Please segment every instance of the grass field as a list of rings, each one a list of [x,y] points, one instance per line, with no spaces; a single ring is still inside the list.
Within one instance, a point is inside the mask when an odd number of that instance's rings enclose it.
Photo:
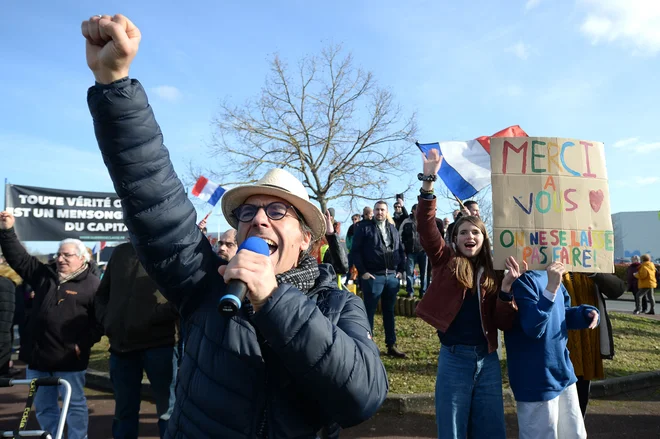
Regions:
[[[402,360],[383,356],[382,359],[388,372],[391,393],[430,393],[434,391],[439,347],[439,340],[434,329],[420,319],[413,317],[397,317],[397,346],[408,354],[408,359]],[[606,377],[615,377],[650,371],[660,370],[660,321],[622,313],[610,313],[614,336],[615,356],[613,360],[605,360],[604,365]],[[108,343],[105,337],[93,348],[90,363],[90,368],[104,371],[108,370]],[[385,350],[381,315],[376,315],[374,339],[381,350]],[[506,375],[505,360],[502,359],[504,384],[508,386],[508,379]]]

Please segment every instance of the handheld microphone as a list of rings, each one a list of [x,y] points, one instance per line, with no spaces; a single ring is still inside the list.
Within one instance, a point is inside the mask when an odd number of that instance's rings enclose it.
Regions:
[[[225,295],[221,297],[218,306],[218,311],[224,315],[230,317],[234,316],[240,309],[243,301],[248,291],[245,283],[237,279],[232,279],[228,284]],[[237,251],[246,250],[264,255],[269,256],[270,250],[267,243],[261,238],[252,236],[246,239],[240,246]]]

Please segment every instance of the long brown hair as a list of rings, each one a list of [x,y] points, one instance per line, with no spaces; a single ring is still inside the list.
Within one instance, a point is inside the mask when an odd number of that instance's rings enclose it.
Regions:
[[[479,228],[484,238],[482,247],[479,252],[473,260],[463,255],[457,249],[455,252],[453,271],[460,284],[465,288],[470,290],[474,293],[476,291],[477,275],[480,268],[484,268],[484,280],[481,286],[486,294],[496,293],[499,287],[499,279],[493,265],[490,240],[485,225],[482,220],[474,216],[463,216],[457,220],[452,232],[451,241],[455,244],[461,226],[467,222]]]

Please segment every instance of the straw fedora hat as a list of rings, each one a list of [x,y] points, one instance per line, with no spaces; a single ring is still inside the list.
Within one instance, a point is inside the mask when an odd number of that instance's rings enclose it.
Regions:
[[[226,192],[221,199],[222,210],[225,218],[232,227],[237,229],[239,223],[232,212],[250,197],[256,195],[269,195],[283,199],[295,207],[302,215],[306,223],[312,229],[312,239],[316,241],[326,234],[326,225],[325,218],[320,209],[310,202],[308,194],[302,183],[290,173],[282,169],[276,168],[270,170],[259,180],[254,184],[235,187]]]

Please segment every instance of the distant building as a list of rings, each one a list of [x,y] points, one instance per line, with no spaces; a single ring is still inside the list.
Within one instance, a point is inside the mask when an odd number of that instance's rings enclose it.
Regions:
[[[631,257],[635,255],[650,254],[653,260],[660,258],[660,212],[656,211],[642,211],[638,212],[624,212],[613,214],[612,218],[614,234],[614,258],[616,263],[625,262],[629,262]]]

